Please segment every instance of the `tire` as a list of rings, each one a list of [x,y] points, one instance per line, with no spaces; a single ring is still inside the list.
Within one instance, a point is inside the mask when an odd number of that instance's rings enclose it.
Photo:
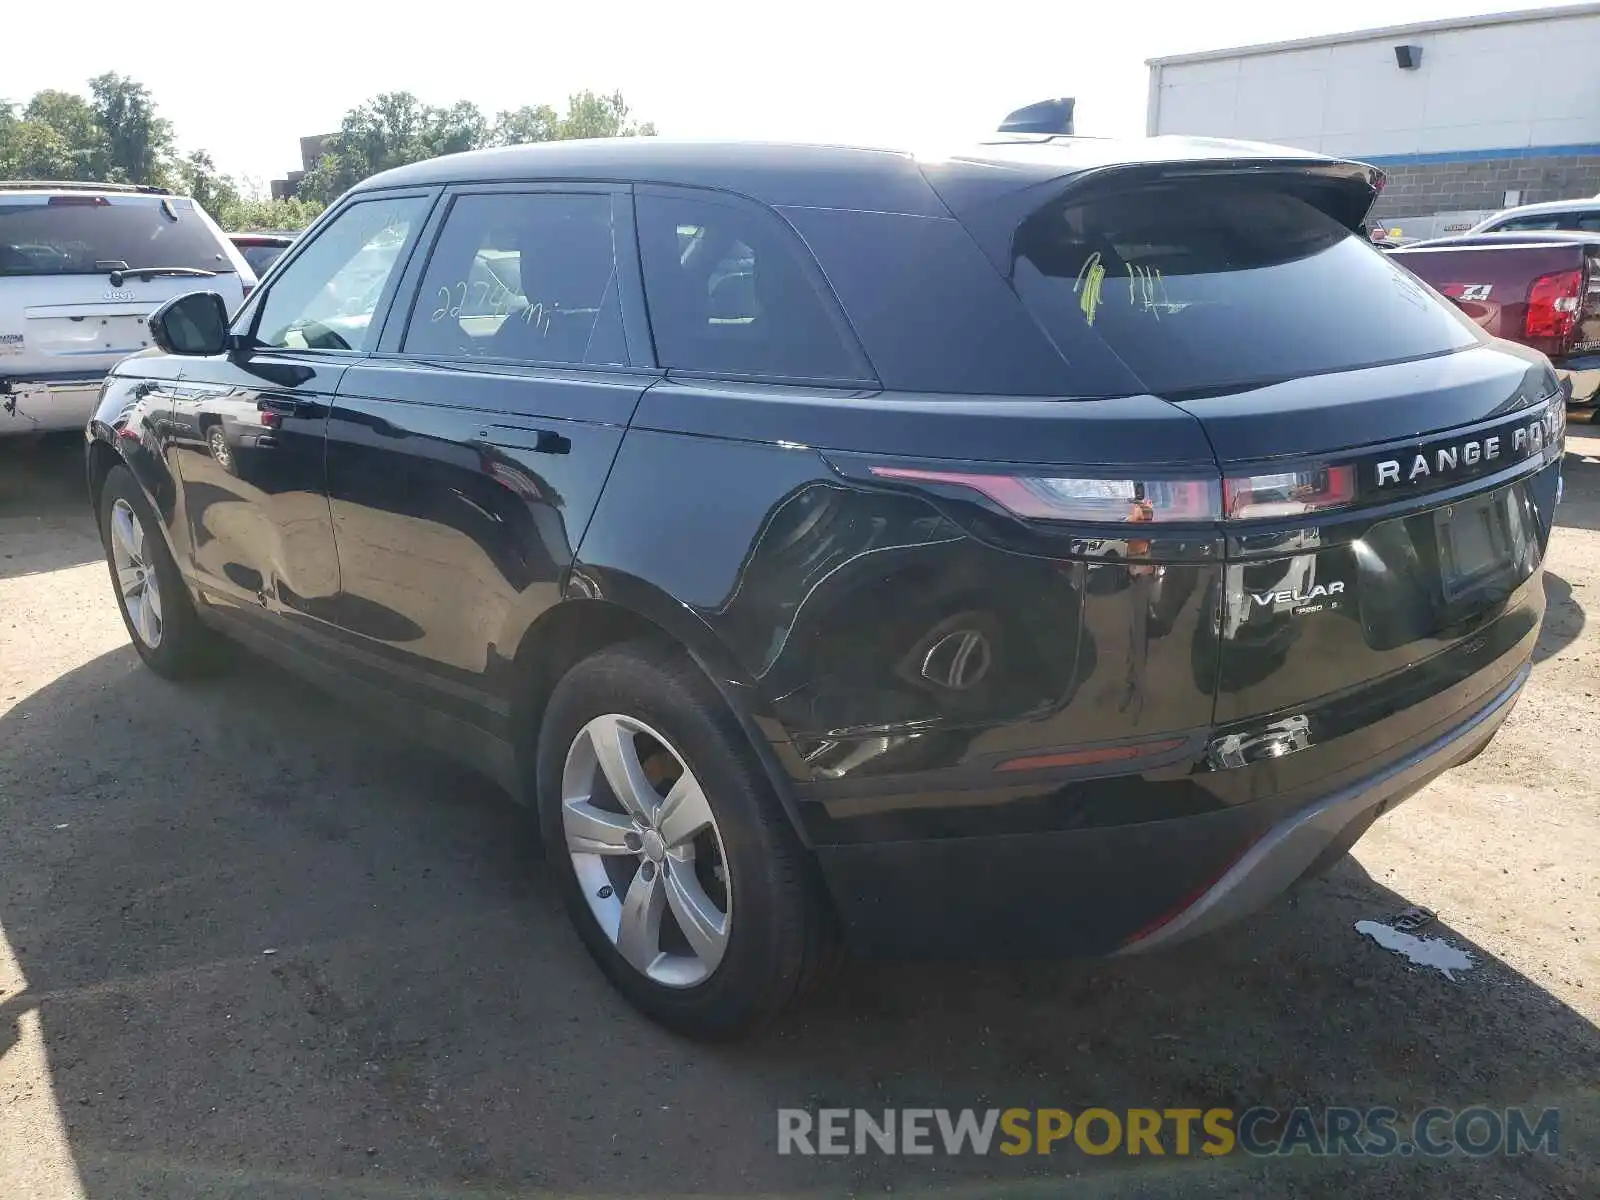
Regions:
[[[833,958],[834,928],[812,868],[745,734],[710,683],[686,657],[650,642],[632,642],[608,649],[580,662],[557,684],[543,718],[538,747],[538,803],[541,832],[571,919],[582,941],[608,979],[645,1015],[677,1033],[701,1040],[723,1040],[747,1034],[774,1019]],[[599,754],[605,744],[633,750],[623,774],[653,791],[639,806],[622,803]],[[658,894],[655,938],[632,936],[650,923],[628,920],[649,909],[639,898]],[[638,815],[656,801],[673,812],[658,825]],[[699,941],[686,935],[685,911],[698,917]],[[682,832],[700,827],[692,843],[681,842]],[[569,842],[569,833],[596,835],[588,841]]]
[[[120,465],[111,469],[102,486],[99,510],[100,532],[116,601],[136,651],[152,670],[168,679],[182,679],[211,672],[224,662],[221,640],[198,620],[189,592],[168,549],[158,521],[129,469]]]

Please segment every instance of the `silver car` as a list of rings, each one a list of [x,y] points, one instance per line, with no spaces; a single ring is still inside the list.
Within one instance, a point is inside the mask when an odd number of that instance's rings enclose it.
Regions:
[[[164,301],[200,286],[221,294],[233,310],[257,282],[252,269],[205,212],[190,199],[153,188],[125,185],[20,181],[0,183],[0,435],[82,428],[92,410],[104,375],[117,361],[150,345],[146,317]]]

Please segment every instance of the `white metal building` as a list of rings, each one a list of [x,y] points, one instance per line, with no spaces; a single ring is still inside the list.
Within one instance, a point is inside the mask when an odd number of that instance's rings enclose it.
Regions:
[[[1377,215],[1420,235],[1436,231],[1418,218],[1444,214],[1437,231],[1513,204],[1600,193],[1600,2],[1464,18],[1149,60],[1148,132],[1227,136],[1279,143],[1380,164],[1390,177]]]

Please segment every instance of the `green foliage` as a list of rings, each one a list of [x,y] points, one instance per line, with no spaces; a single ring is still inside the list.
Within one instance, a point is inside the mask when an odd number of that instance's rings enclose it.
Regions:
[[[635,121],[620,91],[605,95],[586,90],[570,95],[564,114],[546,103],[498,113],[492,122],[470,101],[443,107],[429,106],[409,92],[382,93],[345,114],[337,133],[328,138],[323,157],[302,179],[297,198],[279,202],[254,197],[233,178],[219,173],[209,152],[200,149],[178,158],[171,123],[158,115],[148,89],[131,78],[108,72],[89,81],[89,97],[48,88],[35,94],[24,108],[0,102],[0,178],[124,182],[165,186],[192,197],[226,229],[301,229],[331,201],[371,174],[424,159],[483,147],[582,138],[655,135],[653,124]]]
[[[570,95],[565,115],[546,104],[499,112],[491,125],[473,103],[462,101],[448,108],[428,107],[410,92],[384,93],[347,113],[338,132],[328,139],[324,155],[300,183],[299,194],[327,204],[363,179],[384,170],[440,155],[484,147],[581,138],[655,135],[654,124],[634,122],[621,92],[601,96],[588,90]]]
[[[131,79],[109,72],[89,80],[92,108],[107,141],[107,178],[139,184],[161,185],[166,182],[173,141],[171,123],[157,116],[147,88]]]
[[[177,190],[192,197],[205,211],[219,221],[218,213],[240,202],[239,189],[232,179],[219,173],[209,153],[201,150],[192,152],[176,164],[173,181]]]
[[[264,230],[298,231],[308,226],[323,211],[324,205],[308,198],[296,197],[284,200],[235,197],[216,209],[202,205],[224,229],[233,232]]]

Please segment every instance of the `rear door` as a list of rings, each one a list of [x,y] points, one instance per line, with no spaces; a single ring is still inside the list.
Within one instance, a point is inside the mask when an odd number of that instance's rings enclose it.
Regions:
[[[241,303],[249,269],[189,198],[139,194],[0,192],[0,373],[14,378],[45,379],[102,374],[120,359],[150,345],[146,317],[165,300],[202,287],[220,292],[232,308]],[[206,273],[185,276],[128,274],[113,285],[111,273],[116,268],[166,267]]]
[[[1238,730],[1242,754],[1273,755],[1346,737],[1371,739],[1362,752],[1337,760],[1353,770],[1502,683],[1536,636],[1543,600],[1536,576],[1552,517],[1563,416],[1554,376],[1542,357],[1487,340],[1471,322],[1291,185],[1198,178],[1072,190],[1040,209],[1017,231],[1013,269],[1019,294],[1048,327],[1069,360],[1111,350],[1146,389],[1198,419],[1222,469],[1227,562],[1215,609],[1220,629],[1215,720],[1224,735]],[[1236,779],[1247,789],[1280,790],[1328,768],[1329,760],[1312,753]]]
[[[556,601],[636,403],[660,374],[649,367],[627,188],[571,184],[455,188],[429,236],[432,248],[409,271],[376,353],[352,366],[341,382],[328,425],[328,480],[342,579],[338,624],[373,681],[429,706],[454,746],[486,746],[492,756],[508,735],[512,661],[527,630]]]

